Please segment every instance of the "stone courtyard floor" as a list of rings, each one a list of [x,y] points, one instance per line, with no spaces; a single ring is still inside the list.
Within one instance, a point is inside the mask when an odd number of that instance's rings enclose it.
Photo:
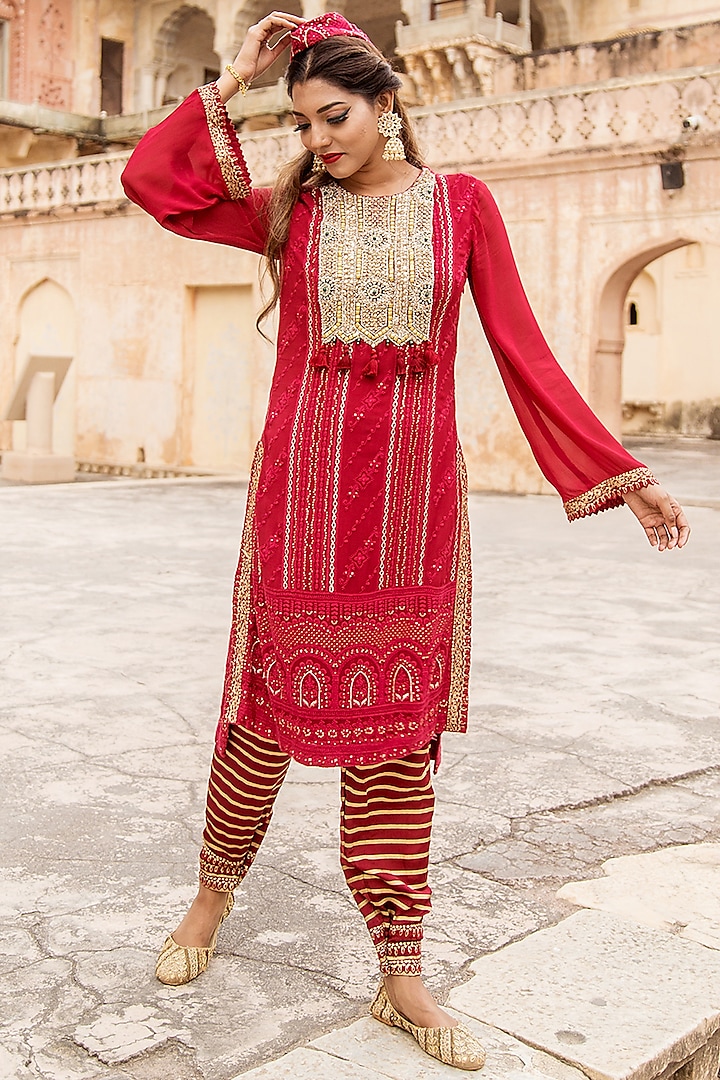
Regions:
[[[0,1078],[62,1080],[230,1080],[265,1065],[257,1077],[415,1078],[458,1074],[431,1070],[410,1040],[372,1023],[352,1044],[376,1062],[355,1068],[341,1029],[364,1016],[377,983],[373,949],[344,885],[337,859],[338,772],[292,766],[264,846],[242,889],[208,972],[186,988],[163,988],[152,976],[156,951],[192,896],[205,786],[224,661],[232,581],[244,510],[243,484],[204,479],[92,483],[42,488],[1,487],[0,501]],[[687,505],[695,533],[686,552],[655,553],[626,509],[568,526],[557,498],[474,495],[471,499],[475,584],[470,733],[444,737],[432,858],[433,912],[426,922],[426,972],[430,986],[442,999],[455,987],[457,1009],[476,965],[507,945],[561,923],[571,941],[577,904],[587,903],[569,882],[602,878],[605,860],[691,845],[711,853],[720,839],[720,572],[720,444],[637,442],[633,448]],[[576,1071],[555,1061],[546,1075],[566,1080]],[[276,1061],[297,1046],[291,1067]],[[498,1035],[498,1056],[512,1052]]]

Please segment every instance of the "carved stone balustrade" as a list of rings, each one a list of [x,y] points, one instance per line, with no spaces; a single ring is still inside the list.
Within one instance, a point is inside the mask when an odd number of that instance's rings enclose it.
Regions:
[[[521,169],[529,162],[596,153],[622,154],[633,151],[661,154],[672,149],[681,154],[684,139],[696,145],[715,143],[720,137],[720,66],[679,77],[673,74],[644,76],[599,87],[568,88],[555,91],[531,91],[509,96],[414,108],[413,113],[429,165],[440,170],[475,169],[484,163]],[[95,207],[105,210],[123,205],[124,197],[119,180],[128,152],[79,159],[65,164],[0,171],[0,218],[29,214],[59,214]],[[243,147],[256,185],[271,185],[280,167],[298,151],[298,137],[286,128],[244,134]],[[697,115],[701,124],[696,132],[683,129],[683,118]]]

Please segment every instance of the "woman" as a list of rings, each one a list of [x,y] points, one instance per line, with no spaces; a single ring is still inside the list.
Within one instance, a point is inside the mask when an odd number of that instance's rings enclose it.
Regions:
[[[363,32],[333,12],[309,21],[276,11],[251,27],[236,59],[215,83],[201,88],[140,142],[123,176],[126,193],[168,229],[187,237],[226,243],[265,255],[274,290],[265,314],[280,302],[277,360],[264,431],[253,462],[238,571],[223,703],[209,785],[198,897],[161,952],[156,973],[163,983],[184,984],[205,969],[236,888],[257,853],[290,760],[341,768],[341,864],[376,947],[383,981],[371,1009],[376,1018],[410,1032],[426,1052],[466,1070],[483,1066],[483,1047],[436,1004],[420,980],[422,919],[431,906],[427,872],[433,801],[431,761],[438,765],[440,734],[466,729],[471,593],[465,470],[455,427],[453,369],[460,298],[468,280],[513,406],[541,468],[563,497],[570,520],[626,502],[659,551],[684,546],[690,531],[683,513],[647,470],[614,440],[582,401],[553,358],[528,307],[497,209],[485,186],[470,175],[438,176],[424,166],[399,94],[400,80]],[[281,172],[274,189],[254,190],[224,104],[290,48],[287,82],[303,152]]]

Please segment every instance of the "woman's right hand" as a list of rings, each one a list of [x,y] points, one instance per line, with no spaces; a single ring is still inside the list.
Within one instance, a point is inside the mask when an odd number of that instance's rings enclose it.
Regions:
[[[256,78],[264,73],[271,65],[290,45],[289,33],[280,39],[272,49],[268,45],[269,40],[278,33],[286,34],[305,22],[305,19],[285,12],[274,11],[248,28],[244,42],[232,66],[248,85]],[[232,78],[227,71],[220,77],[224,81],[225,77]]]

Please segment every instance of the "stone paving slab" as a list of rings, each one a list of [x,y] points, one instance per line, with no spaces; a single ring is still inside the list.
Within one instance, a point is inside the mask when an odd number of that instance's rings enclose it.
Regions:
[[[471,964],[473,979],[452,991],[448,1004],[575,1065],[594,1080],[650,1080],[683,1063],[715,1039],[720,1031],[720,957],[714,951],[664,932],[642,927],[601,911],[581,911],[555,926],[535,933]]]
[[[22,1080],[227,1080],[363,1015],[376,985],[374,953],[337,865],[337,772],[293,768],[278,800],[274,820],[208,972],[188,988],[163,988],[153,979],[155,953],[193,894],[203,800],[228,633],[231,588],[242,524],[244,488],[224,481],[119,482],[38,489],[3,488],[0,492],[0,744],[4,767],[0,798],[0,976],[0,1044]],[[572,907],[554,895],[561,883],[593,876],[607,857],[696,840],[720,841],[720,732],[717,721],[720,645],[716,510],[694,509],[692,548],[664,558],[652,552],[629,515],[622,510],[568,527],[556,498],[471,497],[474,548],[475,618],[470,732],[445,738],[432,851],[435,910],[427,921],[426,976],[439,998],[468,976],[471,960],[562,919]],[[108,1065],[85,1046],[96,1025],[133,1007],[145,1009],[148,1050],[131,1039],[115,1048],[123,1059]]]
[[[408,1034],[388,1027],[371,1018],[364,1018],[351,1025],[314,1040],[310,1045],[325,1052],[342,1061],[354,1062],[375,1070],[392,1080],[450,1080],[460,1075],[456,1069],[434,1060],[420,1050]],[[479,1038],[487,1052],[487,1061],[480,1075],[487,1080],[583,1080],[581,1072],[497,1029],[481,1023],[457,1010],[449,1010]]]
[[[605,911],[659,929],[668,931],[716,950],[720,950],[720,844],[701,844],[667,848],[650,853],[609,859],[601,868],[606,877],[567,883],[557,892],[560,898],[582,907]]]
[[[341,1060],[334,1056],[315,1049],[299,1048],[268,1064],[243,1074],[244,1080],[320,1080],[324,1078],[335,1080],[387,1080],[388,1073],[369,1069],[360,1064]]]

